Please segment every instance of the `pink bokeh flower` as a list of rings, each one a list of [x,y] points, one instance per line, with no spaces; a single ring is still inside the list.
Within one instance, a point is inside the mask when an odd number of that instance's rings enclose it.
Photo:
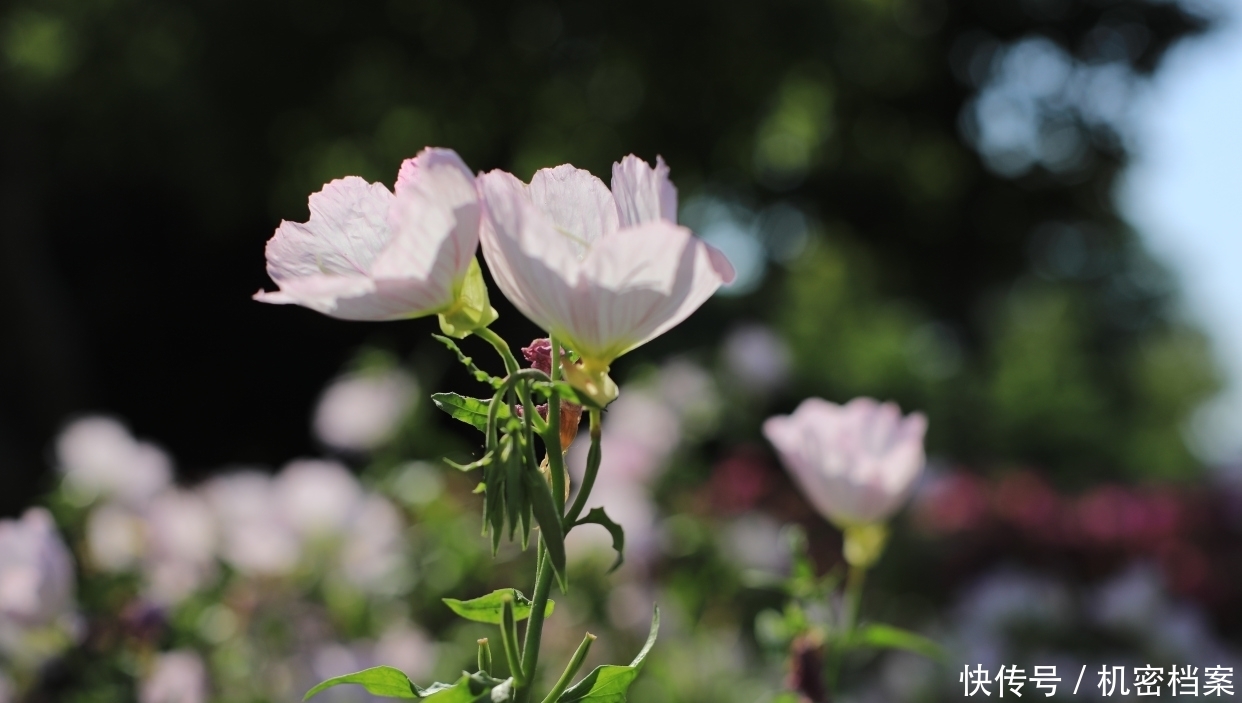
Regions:
[[[524,315],[581,356],[582,367],[565,366],[569,381],[602,404],[616,396],[616,387],[606,375],[612,361],[682,322],[722,285],[732,281],[735,273],[723,254],[676,224],[676,190],[668,179],[668,167],[658,158],[655,169],[633,154],[614,166],[611,192],[598,177],[568,164],[536,172],[529,186],[502,170],[479,176],[479,190],[483,206],[482,251],[499,288]]]
[[[309,198],[310,218],[306,223],[282,222],[266,246],[267,271],[280,290],[255,294],[255,299],[268,303],[301,305],[337,318],[352,320],[393,320],[440,314],[446,332],[464,334],[494,320],[475,256],[479,233],[479,210],[473,175],[454,151],[429,147],[402,164],[393,193],[381,183],[369,183],[356,175],[334,180]]]
[[[916,412],[904,417],[895,403],[879,403],[869,398],[857,398],[842,406],[817,398],[810,398],[802,402],[792,415],[771,417],[764,423],[763,430],[806,497],[824,517],[842,527],[865,525],[884,522],[902,505],[925,463],[923,440],[927,422],[923,414]]]

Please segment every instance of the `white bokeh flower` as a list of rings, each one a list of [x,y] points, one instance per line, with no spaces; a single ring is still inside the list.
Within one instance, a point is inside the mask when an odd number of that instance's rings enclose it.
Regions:
[[[317,404],[313,424],[316,436],[327,445],[346,451],[371,451],[391,439],[399,428],[401,422],[414,405],[418,391],[418,384],[411,375],[398,368],[347,374],[333,381],[324,391]]]
[[[209,686],[206,667],[201,657],[195,652],[188,650],[180,650],[158,654],[148,674],[140,681],[138,696],[139,703],[204,703],[208,700]]]
[[[80,419],[65,427],[56,440],[56,456],[59,470],[64,475],[67,488],[87,499],[110,498],[133,505],[141,504],[169,484],[172,477],[172,464],[168,456],[156,446],[136,440],[122,424],[111,418],[94,416]]]

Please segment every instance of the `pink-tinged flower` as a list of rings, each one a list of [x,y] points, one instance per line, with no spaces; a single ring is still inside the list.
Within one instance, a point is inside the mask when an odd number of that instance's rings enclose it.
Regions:
[[[208,698],[208,680],[206,667],[202,659],[197,653],[190,650],[181,650],[159,654],[156,658],[151,669],[143,679],[139,687],[138,699],[140,703],[204,703]]]
[[[868,398],[857,398],[842,406],[817,398],[810,398],[802,402],[792,415],[770,417],[764,424],[763,430],[806,497],[824,517],[844,528],[882,523],[902,505],[925,463],[923,440],[927,422],[923,414],[916,412],[904,417],[894,403],[880,403]]]
[[[301,305],[337,318],[352,320],[393,320],[439,314],[446,333],[462,336],[495,320],[475,257],[479,233],[479,210],[473,175],[454,151],[429,147],[402,164],[393,194],[383,185],[352,176],[332,181],[309,198],[310,218],[306,223],[282,222],[266,246],[267,271],[281,290],[256,293],[255,299],[269,303]]]
[[[321,441],[339,450],[362,452],[374,450],[394,437],[402,421],[414,405],[418,391],[418,384],[412,376],[398,368],[388,368],[347,374],[333,381],[321,395],[316,408],[313,423],[315,433]]]
[[[44,508],[31,508],[18,520],[0,520],[0,631],[15,626],[22,628],[36,628],[51,625],[74,610],[74,566],[71,554],[63,542],[49,513]]]
[[[733,268],[721,253],[676,224],[676,190],[668,179],[668,167],[659,159],[654,169],[633,154],[614,166],[611,192],[598,177],[568,164],[536,172],[529,186],[502,170],[482,175],[477,179],[484,212],[481,240],[483,252],[497,285],[522,313],[581,357],[582,366],[566,365],[568,380],[603,405],[616,396],[616,387],[606,375],[610,364],[619,356],[672,328],[694,312],[720,285],[733,281]]]
[[[111,498],[131,506],[140,506],[170,483],[172,476],[171,459],[155,445],[136,440],[122,424],[111,418],[94,416],[76,420],[65,428],[56,439],[56,456],[59,470],[64,474],[66,486],[86,499]]]

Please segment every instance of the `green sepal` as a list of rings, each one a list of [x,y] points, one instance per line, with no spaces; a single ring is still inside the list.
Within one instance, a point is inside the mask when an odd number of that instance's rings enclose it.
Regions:
[[[465,601],[449,598],[442,598],[443,602],[458,615],[468,620],[495,625],[501,624],[501,616],[504,596],[512,597],[515,620],[520,621],[528,618],[532,608],[532,602],[517,589],[505,588],[480,597]],[[555,604],[550,599],[546,605],[544,614],[547,618],[552,614]]]
[[[441,330],[447,335],[460,339],[479,329],[487,327],[498,318],[498,314],[490,304],[487,290],[477,258],[472,258],[466,274],[456,287],[453,305],[438,315]]]
[[[512,449],[504,463],[505,469],[505,505],[510,541],[514,540],[521,515],[528,500],[524,482],[522,478],[525,455],[523,439],[516,433],[508,435]]]
[[[311,689],[304,695],[303,702],[326,689],[343,684],[355,684],[363,686],[366,691],[373,695],[391,698],[416,699],[423,697],[418,689],[401,670],[387,666],[378,666],[361,671],[327,679]]]
[[[947,661],[948,657],[943,647],[938,643],[921,635],[899,628],[882,624],[868,624],[856,629],[850,641],[851,646],[867,646],[883,649],[896,649],[908,651],[938,661]]]
[[[431,397],[435,406],[453,418],[470,425],[485,433],[487,428],[490,401],[459,395],[455,393],[435,393]],[[497,415],[498,419],[507,419],[509,415],[508,407],[503,405],[498,408]]]
[[[493,557],[498,552],[500,541],[504,527],[504,493],[505,473],[504,466],[507,454],[511,453],[510,442],[502,442],[497,453],[498,460],[492,462],[485,467],[484,478],[485,489],[484,498],[484,518],[483,533],[491,535]]]
[[[586,516],[577,521],[577,525],[590,523],[600,525],[608,531],[612,538],[614,549],[617,553],[617,557],[607,573],[611,573],[621,566],[623,562],[623,554],[625,538],[623,528],[609,518],[602,507],[597,507],[590,510]]]
[[[479,368],[473,361],[471,357],[466,356],[452,339],[441,335],[436,335],[431,335],[455,353],[460,363],[467,367],[476,380],[489,385],[493,388],[498,389],[503,384],[503,380],[488,373]]]
[[[562,592],[567,592],[568,588],[566,565],[567,562],[561,516],[554,503],[550,488],[542,475],[536,471],[527,471],[522,473],[527,487],[527,493],[534,518],[539,527],[555,575]]]
[[[639,673],[647,655],[651,650],[657,638],[660,618],[658,607],[655,607],[650,633],[644,647],[629,666],[603,665],[596,668],[580,681],[568,689],[557,698],[557,703],[574,703],[578,701],[585,701],[589,703],[625,703],[628,689]]]

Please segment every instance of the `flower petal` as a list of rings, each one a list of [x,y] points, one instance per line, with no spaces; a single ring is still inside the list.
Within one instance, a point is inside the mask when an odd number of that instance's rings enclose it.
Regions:
[[[613,165],[612,194],[615,199],[621,227],[632,227],[644,223],[662,220],[673,223],[677,223],[677,190],[668,178],[669,168],[659,155],[654,169],[642,159],[632,154]]]
[[[687,229],[661,220],[626,229],[597,243],[583,262],[583,271],[571,303],[572,315],[567,324],[573,331],[575,350],[582,354],[610,360],[658,336],[681,322],[702,305],[732,273],[732,268],[719,252],[697,238]]]
[[[287,280],[311,275],[328,274],[344,276],[366,276],[374,259],[387,244],[390,236],[386,215],[393,196],[383,184],[371,184],[359,177],[350,176],[330,182],[309,198],[310,219],[305,223],[282,222],[266,246],[267,270],[272,279],[280,284]]]
[[[390,280],[426,282],[418,293],[426,306],[443,307],[453,303],[453,286],[464,277],[477,248],[479,233],[479,206],[473,175],[457,154],[450,149],[428,148],[403,163],[396,186],[396,195],[386,217],[393,235],[388,246],[376,259],[370,273],[378,281]]]
[[[869,398],[856,398],[842,407],[815,397],[803,401],[792,415],[769,418],[764,425],[764,431],[808,500],[827,518],[841,525],[869,524],[886,520],[906,499],[925,462],[922,435],[926,420],[921,414],[915,413],[903,420],[896,405],[891,403],[881,404]]]
[[[528,190],[532,203],[548,217],[557,228],[577,244],[575,250],[579,259],[583,258],[593,243],[618,229],[618,212],[612,194],[602,181],[587,171],[565,164],[551,169],[540,169],[532,178]]]
[[[573,284],[578,278],[580,268],[573,242],[558,231],[551,221],[532,204],[525,185],[511,174],[497,170],[478,177],[478,186],[484,214],[481,232],[481,248],[494,280],[508,299],[529,319],[551,334],[561,336],[568,317]]]

